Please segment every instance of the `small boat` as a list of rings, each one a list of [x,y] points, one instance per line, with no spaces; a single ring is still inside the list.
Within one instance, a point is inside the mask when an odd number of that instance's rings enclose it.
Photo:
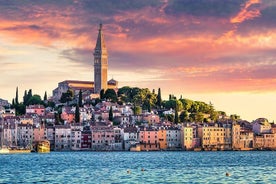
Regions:
[[[47,140],[42,140],[44,141],[39,141],[37,147],[37,152],[40,153],[46,153],[50,152],[50,142]]]
[[[6,154],[10,153],[10,150],[7,148],[3,148],[3,146],[0,150],[0,154]]]
[[[140,144],[139,146],[138,144],[136,145],[131,147],[130,150],[132,152],[140,152],[141,150]]]

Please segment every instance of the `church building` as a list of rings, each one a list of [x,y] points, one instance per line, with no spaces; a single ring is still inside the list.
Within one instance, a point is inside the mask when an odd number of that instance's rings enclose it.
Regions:
[[[75,95],[77,95],[81,89],[83,94],[83,95],[90,96],[90,94],[99,94],[102,89],[106,90],[109,89],[117,89],[118,87],[118,83],[116,80],[112,79],[108,81],[107,82],[108,70],[108,55],[103,33],[102,24],[100,24],[99,27],[98,35],[96,45],[94,51],[94,82],[90,81],[68,80],[63,81],[58,83],[58,87],[57,88],[53,90],[53,101],[58,102],[61,97],[62,93],[64,93],[69,89],[73,90]]]

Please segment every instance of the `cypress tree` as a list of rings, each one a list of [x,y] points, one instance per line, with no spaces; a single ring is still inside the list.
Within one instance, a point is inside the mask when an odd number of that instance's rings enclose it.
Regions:
[[[105,97],[105,92],[103,88],[100,92],[100,98],[102,101]]]
[[[161,108],[162,100],[161,94],[161,90],[162,89],[158,88],[157,101],[157,105],[160,109]]]
[[[18,105],[19,104],[18,97],[18,88],[17,86],[16,91],[15,104]]]
[[[23,98],[23,104],[26,105],[27,101],[27,90],[25,90]]]
[[[175,112],[174,123],[177,124],[179,123],[179,121],[178,110],[177,112],[178,108],[177,105],[177,101],[175,101]]]
[[[75,112],[75,120],[78,124],[80,121],[80,116],[79,105],[77,104]]]
[[[47,101],[47,92],[45,91],[44,97],[44,101]]]
[[[83,107],[82,100],[82,90],[80,90],[79,93],[79,97],[78,101],[79,107]]]
[[[109,120],[112,121],[113,121],[113,110],[111,105],[109,112]]]

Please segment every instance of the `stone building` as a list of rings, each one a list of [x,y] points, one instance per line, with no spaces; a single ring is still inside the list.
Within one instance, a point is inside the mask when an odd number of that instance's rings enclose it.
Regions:
[[[81,89],[84,96],[88,96],[93,93],[99,94],[101,90],[102,89],[106,90],[107,89],[117,89],[118,85],[117,81],[113,79],[107,81],[108,71],[108,55],[104,38],[104,36],[102,28],[102,24],[100,24],[99,29],[98,36],[96,44],[93,55],[94,55],[94,82],[90,81],[68,80],[59,83],[57,88],[53,90],[53,101],[58,102],[62,94],[63,93],[64,93],[69,89],[73,90],[75,96],[78,95]]]

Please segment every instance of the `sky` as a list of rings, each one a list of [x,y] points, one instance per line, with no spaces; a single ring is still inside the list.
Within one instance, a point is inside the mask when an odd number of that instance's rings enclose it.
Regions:
[[[95,47],[99,24],[102,23],[105,40],[109,55],[109,67],[108,76],[119,81],[119,87],[127,86],[154,89],[161,88],[162,98],[167,99],[170,93],[179,98],[181,97],[214,104],[215,109],[225,111],[228,115],[236,114],[249,121],[262,117],[266,118],[271,122],[276,119],[276,1],[272,0],[133,0],[57,0],[0,0],[0,98],[11,101],[15,96],[15,90],[18,85],[21,100],[25,90],[32,89],[34,94],[38,94],[43,97],[45,90],[50,97],[59,82],[66,80],[78,80],[93,81],[93,51]]]

